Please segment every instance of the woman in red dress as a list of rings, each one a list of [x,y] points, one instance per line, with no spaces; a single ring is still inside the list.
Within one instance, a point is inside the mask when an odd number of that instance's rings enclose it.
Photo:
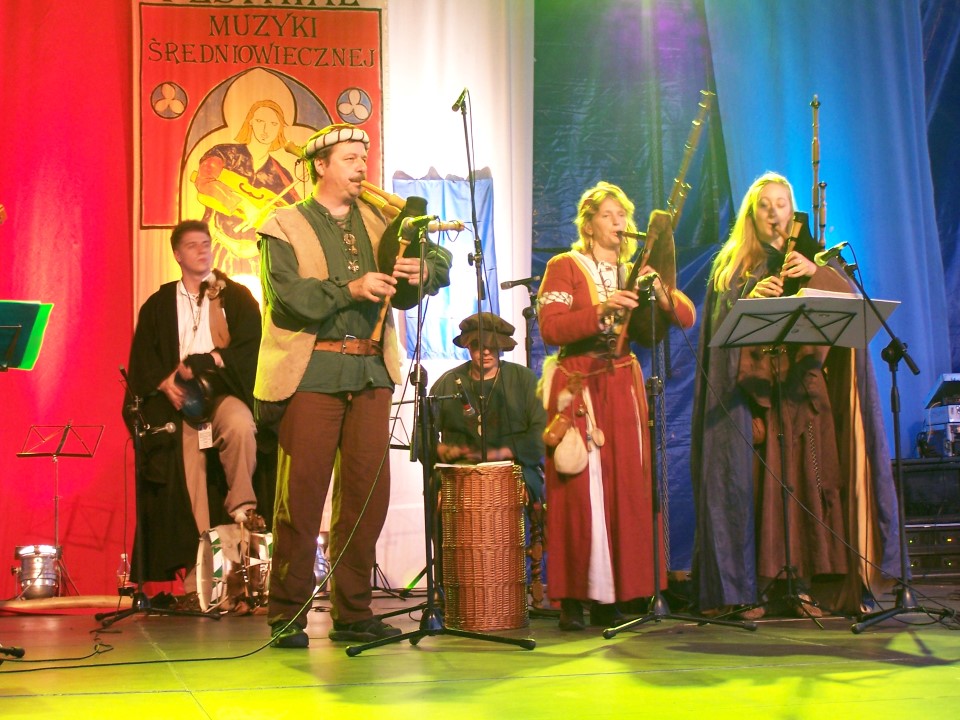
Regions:
[[[547,344],[561,347],[558,354],[547,359],[544,367],[543,394],[548,418],[566,414],[586,446],[586,464],[580,469],[557,463],[557,450],[548,450],[546,464],[548,549],[547,568],[550,595],[561,602],[560,628],[566,630],[584,629],[583,601],[591,601],[591,623],[606,626],[618,619],[617,603],[653,594],[651,453],[647,422],[647,407],[642,370],[626,343],[618,354],[616,341],[626,312],[642,305],[637,292],[624,288],[634,244],[624,232],[635,233],[634,206],[619,187],[603,181],[583,194],[575,222],[579,237],[570,250],[549,260],[537,300],[542,337]],[[696,311],[687,296],[656,278],[652,282],[659,318],[686,328],[693,326]],[[661,563],[660,589],[666,586],[666,564]],[[647,275],[653,268],[643,267],[640,274]]]

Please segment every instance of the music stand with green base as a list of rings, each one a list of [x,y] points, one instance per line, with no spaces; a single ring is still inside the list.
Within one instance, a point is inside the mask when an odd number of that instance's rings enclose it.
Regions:
[[[0,302],[0,372],[10,369],[32,370],[37,360],[53,304],[36,302],[4,300]]]

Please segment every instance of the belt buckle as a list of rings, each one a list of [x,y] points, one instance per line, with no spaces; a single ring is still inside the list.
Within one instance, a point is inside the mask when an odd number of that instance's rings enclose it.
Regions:
[[[341,346],[340,354],[346,354],[346,346],[348,341],[352,340],[356,341],[357,340],[356,336],[349,335],[345,335],[342,341]]]

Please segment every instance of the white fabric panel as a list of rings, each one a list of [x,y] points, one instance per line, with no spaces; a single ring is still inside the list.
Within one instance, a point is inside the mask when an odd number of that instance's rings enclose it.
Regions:
[[[495,197],[494,235],[497,239],[498,281],[531,275],[533,91],[533,0],[389,0],[386,7],[384,162],[384,185],[388,187],[395,172],[402,171],[415,178],[425,176],[432,166],[442,176],[467,177],[467,164],[462,115],[450,109],[464,87],[470,88],[476,169],[490,167]],[[393,480],[390,511],[378,548],[378,561],[391,586],[404,585],[414,578],[424,564],[422,479],[420,463],[410,463],[406,451],[391,452]],[[522,364],[525,330],[522,309],[529,303],[523,287],[503,292],[500,298],[501,315],[517,327],[518,346],[512,359]],[[451,364],[425,363],[431,384]],[[404,424],[409,431],[408,406],[403,406]],[[473,286],[462,288],[462,292],[475,293]],[[472,242],[472,236],[464,232],[465,242]]]

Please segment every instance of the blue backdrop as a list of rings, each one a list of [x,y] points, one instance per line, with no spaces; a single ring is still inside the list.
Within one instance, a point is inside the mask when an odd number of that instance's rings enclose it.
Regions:
[[[459,321],[478,311],[477,273],[475,265],[468,261],[468,256],[475,255],[476,239],[469,219],[473,216],[469,180],[450,176],[442,179],[433,167],[426,176],[417,180],[399,172],[393,179],[393,192],[403,197],[418,196],[427,199],[428,214],[447,219],[464,218],[468,228],[459,233],[446,232],[431,236],[431,240],[448,249],[453,255],[450,273],[450,284],[427,301],[421,351],[421,359],[459,358],[469,360],[469,351],[454,346],[451,340],[459,334]],[[488,167],[477,171],[475,186],[478,230],[483,258],[483,310],[499,314],[499,298],[496,291],[497,284],[495,241],[493,225],[494,201],[492,178]],[[409,355],[416,344],[417,308],[404,312],[404,331]]]
[[[731,224],[731,209],[755,177],[768,169],[785,173],[795,185],[799,210],[811,211],[811,98],[817,93],[820,101],[821,180],[827,182],[827,244],[849,241],[871,296],[903,302],[890,321],[922,371],[914,378],[903,365],[898,377],[903,401],[903,448],[909,456],[922,421],[922,401],[940,373],[951,371],[949,324],[958,322],[948,309],[926,126],[956,129],[955,99],[951,110],[930,110],[925,101],[924,38],[936,33],[956,43],[956,31],[957,3],[926,1],[913,0],[782,3],[765,0],[594,0],[539,0],[535,10],[534,185],[533,272],[540,275],[548,259],[576,239],[572,223],[581,191],[602,179],[621,185],[637,205],[638,224],[643,227],[648,211],[665,205],[702,88],[717,91],[717,101],[687,179],[694,187],[676,234],[680,287],[701,307],[709,263]],[[666,386],[671,568],[689,568],[693,532],[693,511],[687,462],[697,332],[698,328],[669,337]],[[871,347],[883,399],[889,395],[889,375],[878,355],[889,339],[878,334]],[[952,50],[935,54],[940,77],[951,78]],[[934,83],[941,104],[957,89],[945,80]],[[549,350],[536,338],[536,370]],[[954,241],[948,244],[952,261],[958,223],[946,219]],[[943,133],[942,143],[956,151],[956,138]]]

